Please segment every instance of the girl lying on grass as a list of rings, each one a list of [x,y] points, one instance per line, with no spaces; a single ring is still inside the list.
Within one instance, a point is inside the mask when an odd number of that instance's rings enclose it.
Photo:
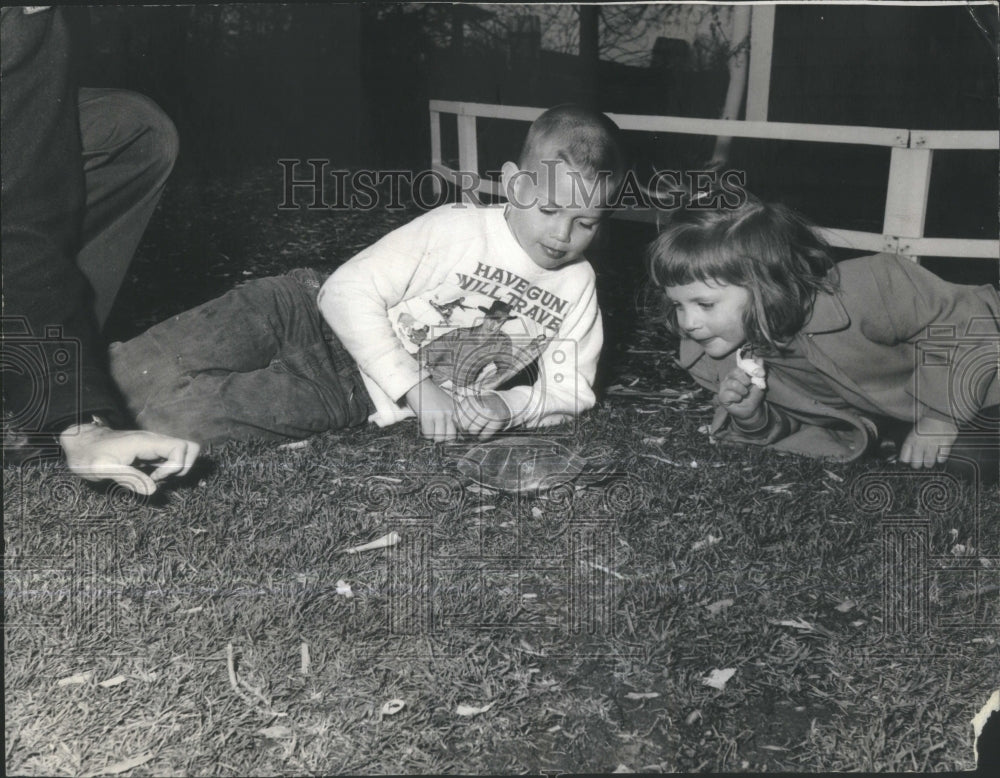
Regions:
[[[679,362],[697,382],[716,393],[717,410],[710,430],[719,440],[757,445],[810,456],[849,461],[864,455],[883,437],[898,444],[898,460],[916,469],[939,466],[989,484],[997,481],[1000,420],[1000,296],[993,287],[949,284],[913,262],[883,253],[834,264],[828,246],[805,219],[784,206],[765,203],[750,197],[744,205],[728,210],[681,209],[648,249],[649,270],[654,286],[662,292],[668,328],[681,337]]]

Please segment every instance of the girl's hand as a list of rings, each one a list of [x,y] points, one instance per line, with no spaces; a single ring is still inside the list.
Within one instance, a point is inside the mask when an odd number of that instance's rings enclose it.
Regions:
[[[753,422],[758,421],[763,412],[763,402],[766,392],[751,383],[751,378],[746,372],[739,368],[733,368],[721,382],[717,398],[719,402],[732,417],[751,426]]]
[[[950,455],[951,448],[958,434],[957,426],[949,420],[934,418],[922,418],[907,436],[900,450],[899,461],[910,465],[912,469],[930,468],[937,464],[943,464]],[[917,433],[917,426],[922,430]]]

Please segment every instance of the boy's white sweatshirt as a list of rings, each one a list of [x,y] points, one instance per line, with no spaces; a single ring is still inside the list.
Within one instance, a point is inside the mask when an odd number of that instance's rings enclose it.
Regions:
[[[518,244],[505,221],[503,205],[480,207],[448,204],[427,213],[387,235],[336,270],[319,291],[318,302],[321,313],[357,363],[376,410],[370,419],[382,427],[414,415],[403,396],[429,372],[421,373],[421,364],[438,366],[430,375],[445,390],[462,393],[473,380],[458,371],[443,377],[457,363],[478,365],[473,388],[492,389],[491,372],[501,378],[504,365],[530,363],[539,351],[537,380],[530,386],[517,386],[498,392],[514,414],[510,426],[534,427],[557,423],[594,406],[593,384],[603,336],[593,268],[584,260],[550,271],[537,266]],[[493,351],[514,353],[480,369],[481,355]],[[491,333],[498,325],[503,335]]]

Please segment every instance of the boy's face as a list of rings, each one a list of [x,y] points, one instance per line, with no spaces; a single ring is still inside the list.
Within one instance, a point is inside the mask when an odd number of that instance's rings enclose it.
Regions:
[[[577,170],[561,159],[520,170],[513,162],[507,162],[503,167],[504,188],[508,195],[507,220],[514,237],[522,248],[537,265],[545,269],[556,269],[581,259],[595,237],[604,214],[599,197],[593,194],[594,182],[590,181]]]

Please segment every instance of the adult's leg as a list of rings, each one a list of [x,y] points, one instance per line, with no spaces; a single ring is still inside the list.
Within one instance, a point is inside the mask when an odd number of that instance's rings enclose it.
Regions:
[[[298,270],[283,276],[251,281],[210,302],[172,318],[125,343],[113,345],[109,352],[110,370],[140,428],[183,436],[205,444],[237,439],[288,440],[363,422],[371,412],[370,403],[356,366],[322,320],[315,301],[319,283],[314,272]]]
[[[94,294],[93,306],[98,325],[103,327],[139,242],[161,195],[178,153],[178,135],[171,121],[153,101],[137,93],[111,89],[83,88],[79,90],[78,103],[86,189],[82,243],[76,262],[91,284]]]

